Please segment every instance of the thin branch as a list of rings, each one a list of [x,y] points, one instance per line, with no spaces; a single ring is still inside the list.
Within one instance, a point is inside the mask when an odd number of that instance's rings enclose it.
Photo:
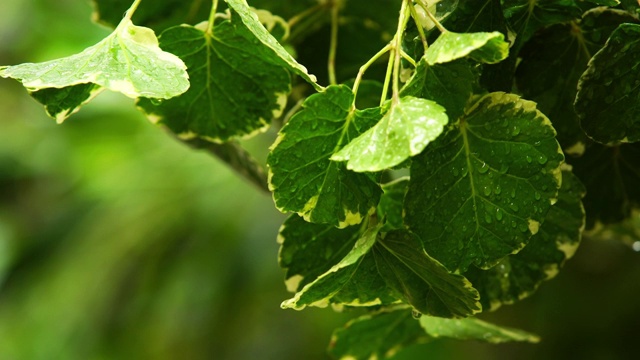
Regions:
[[[200,138],[196,138],[182,141],[195,149],[204,150],[208,152],[224,162],[232,169],[261,190],[266,193],[270,193],[267,176],[263,166],[237,142],[229,142],[220,144],[211,142]]]

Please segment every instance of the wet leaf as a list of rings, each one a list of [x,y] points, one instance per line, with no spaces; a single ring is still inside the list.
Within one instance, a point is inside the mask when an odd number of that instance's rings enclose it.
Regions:
[[[383,194],[380,199],[380,202],[378,206],[378,218],[385,221],[382,231],[400,230],[405,228],[403,220],[403,210],[404,198],[408,189],[409,179],[408,177],[402,177],[382,186]]]
[[[486,269],[494,266],[504,256],[521,250],[538,230],[557,194],[561,179],[560,168],[563,157],[549,120],[535,108],[535,104],[511,94],[491,93],[480,98],[466,110],[465,115],[421,154],[413,159],[411,170],[411,180],[405,203],[406,223],[422,240],[427,252],[451,270],[466,270],[470,264]]]
[[[349,87],[341,86],[329,86],[325,91],[311,96],[303,102],[303,110],[298,113],[284,126],[267,159],[270,170],[270,184],[277,208],[284,212],[293,211],[304,217],[307,221],[343,227],[359,223],[376,208],[381,192],[380,187],[365,174],[358,174],[346,169],[345,164],[329,160],[331,156],[342,148],[348,141],[360,135],[380,120],[381,116],[379,108],[362,111],[352,109],[353,95]]]
[[[339,229],[331,225],[309,223],[300,217],[294,214],[285,221],[279,232],[278,241],[281,245],[279,253],[279,265],[286,270],[285,282],[289,291],[296,292],[300,290],[308,283],[313,281],[343,259],[351,250],[361,235],[361,226],[353,226],[343,229]]]
[[[432,141],[439,136],[448,120],[445,109],[433,101],[409,96],[399,98],[397,105],[392,103],[390,109],[377,124],[353,140],[339,151],[332,155],[331,160],[338,161],[347,161],[347,168],[359,172],[375,172],[390,168],[401,163],[410,157],[419,154]]]
[[[472,66],[467,60],[459,60],[443,64],[429,65],[424,57],[418,63],[414,73],[410,80],[405,84],[400,93],[401,96],[413,96],[422,98],[433,101],[444,107],[451,122],[455,122],[459,117],[463,115],[466,105],[474,90],[478,85],[479,74],[477,69]]]
[[[336,359],[383,359],[392,357],[406,346],[426,342],[430,340],[418,321],[412,317],[411,311],[403,307],[393,309],[387,309],[371,314],[364,315],[350,321],[343,327],[334,331],[329,348],[329,354]]]
[[[640,25],[634,24],[622,24],[611,35],[602,49],[594,55],[578,84],[578,92],[575,103],[575,108],[579,118],[581,126],[590,138],[604,144],[614,144],[640,141],[640,74],[637,70],[640,66]]]
[[[309,74],[306,68],[295,60],[287,51],[267,30],[260,22],[257,15],[251,9],[245,0],[225,0],[229,7],[240,16],[241,20],[249,31],[255,36],[255,39],[268,48],[272,50],[274,54],[278,57],[282,65],[286,67],[300,76],[312,85],[319,91],[323,89],[317,84],[317,80],[314,75]]]
[[[516,79],[518,88],[526,98],[536,101],[539,109],[549,117],[558,133],[558,139],[566,153],[576,156],[581,155],[587,143],[586,136],[580,127],[573,103],[577,93],[578,82],[586,68],[591,56],[599,50],[616,27],[622,23],[636,20],[624,11],[601,8],[596,8],[585,13],[581,21],[570,24],[555,25],[540,31],[525,45],[520,53],[522,60],[517,68]]]
[[[538,336],[521,330],[507,327],[503,327],[474,318],[456,319],[448,319],[426,316],[420,317],[420,324],[425,330],[428,335],[435,338],[446,337],[462,340],[477,340],[496,344],[510,342],[524,342],[537,343],[541,340]]]
[[[379,228],[370,228],[364,232],[347,255],[339,262],[312,282],[307,284],[290,299],[282,303],[282,308],[289,308],[301,310],[308,306],[326,307],[329,303],[352,306],[368,306],[388,304],[397,301],[392,295],[386,284],[376,269],[376,264],[373,258],[367,255],[376,242]]]
[[[585,193],[584,187],[575,175],[566,169],[563,173],[562,186],[558,195],[558,201],[550,209],[538,232],[530,240],[528,245],[519,253],[507,256],[501,260],[497,265],[487,270],[472,268],[466,275],[477,288],[481,295],[481,300],[484,308],[494,310],[503,304],[511,304],[533,294],[541,283],[554,277],[567,259],[571,258],[579,245],[585,225],[585,211],[581,201]]]
[[[170,28],[161,34],[160,41],[163,48],[181,57],[187,65],[192,84],[188,92],[179,97],[161,102],[150,99],[140,99],[138,105],[149,117],[152,121],[165,125],[178,134],[185,136],[197,135],[220,141],[225,141],[235,137],[248,136],[267,129],[273,118],[280,115],[286,103],[286,98],[290,90],[290,75],[278,62],[269,49],[253,41],[253,35],[244,26],[236,14],[232,14],[231,19],[216,23],[212,33],[208,33],[207,22],[195,27],[186,25]]]
[[[528,41],[537,30],[550,25],[567,22],[581,17],[582,11],[575,0],[539,0],[535,1],[525,0],[501,0],[504,14],[511,28],[517,34],[515,47],[519,49],[521,45]]]
[[[380,238],[372,250],[378,272],[385,280],[388,286],[406,303],[411,305],[422,314],[451,318],[466,317],[481,311],[478,292],[465,277],[451,273],[440,263],[425,252],[417,236],[408,231],[400,230],[390,232]]]
[[[40,93],[40,100],[51,97],[53,101],[44,105],[51,105],[55,116],[59,122],[63,120],[91,97],[91,93],[97,89],[93,84],[114,91],[120,92],[133,99],[142,96],[159,99],[168,99],[184,93],[190,87],[185,64],[176,56],[160,49],[157,38],[151,29],[136,26],[126,17],[111,34],[97,44],[90,47],[75,55],[41,63],[27,63],[14,66],[0,66],[0,76],[7,78],[11,77],[21,82],[30,93],[49,89],[62,89]],[[78,85],[86,85],[67,90],[64,89]]]
[[[424,57],[429,65],[445,63],[468,56],[478,62],[491,64],[499,62],[507,58],[509,53],[509,44],[504,41],[504,35],[499,32],[456,33],[448,31],[441,34],[433,44],[426,51]]]
[[[39,90],[29,93],[33,98],[45,106],[45,110],[49,116],[55,119],[60,123],[79,110],[81,106],[92,100],[96,96],[104,89],[98,85],[90,83],[88,84],[81,84],[63,88],[51,88]]]

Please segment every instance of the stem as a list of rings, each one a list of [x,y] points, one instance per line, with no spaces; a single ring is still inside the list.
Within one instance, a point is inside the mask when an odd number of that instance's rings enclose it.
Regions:
[[[418,15],[414,6],[413,2],[409,2],[409,6],[411,13],[411,15],[413,18],[419,33],[423,47],[425,53],[428,48],[428,44],[427,39],[422,26],[418,20]]]
[[[384,84],[383,83],[383,88],[380,102],[380,106],[382,106],[386,100],[386,95],[387,95],[391,79],[394,57],[395,53],[394,52],[394,47],[391,42],[388,46],[390,50],[390,54],[387,67]]]
[[[128,20],[130,20],[137,9],[141,2],[141,0],[135,0],[133,4],[131,6],[126,12],[124,18]]]
[[[393,41],[394,43],[392,51],[394,56],[393,57],[394,64],[393,65],[393,72],[392,99],[393,103],[397,103],[399,100],[399,80],[400,62],[402,50],[402,46],[403,32],[406,25],[410,16],[409,8],[407,7],[407,3],[413,0],[404,0],[400,12],[400,16],[398,24],[398,28],[395,37]]]
[[[305,10],[289,19],[288,22],[289,27],[293,27],[295,25],[303,19],[309,16],[319,10],[326,5],[320,3],[318,4]]]
[[[331,19],[331,34],[329,54],[328,61],[328,69],[329,81],[332,86],[337,84],[336,78],[335,63],[337,49],[338,39],[338,20],[340,4],[340,1],[334,0],[332,4]]]
[[[212,3],[212,8],[209,17],[207,31],[208,34],[212,35],[213,33],[215,18],[217,11],[218,4],[218,0],[213,0]]]
[[[433,21],[438,29],[443,33],[448,32],[448,31],[436,18],[428,9],[428,5],[427,7],[423,2],[423,0],[418,0],[420,4],[429,18]]]
[[[391,49],[391,45],[389,43],[384,47],[363,65],[360,68],[356,78],[354,82],[352,91],[354,95],[357,95],[358,89],[361,82],[364,74],[368,69],[371,65]],[[355,107],[355,99],[354,101],[353,107]]]
[[[270,193],[267,176],[262,165],[257,162],[250,153],[245,150],[241,145],[234,141],[220,144],[207,141],[200,138],[194,138],[196,139],[182,140],[187,144],[196,149],[204,150],[221,160],[251,183],[266,193]]]
[[[417,65],[415,60],[408,54],[403,50],[401,49],[400,53],[403,59],[404,59],[410,63],[413,67],[416,67]]]

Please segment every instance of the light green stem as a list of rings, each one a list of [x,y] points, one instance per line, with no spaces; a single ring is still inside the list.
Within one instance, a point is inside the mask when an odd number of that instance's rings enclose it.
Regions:
[[[213,34],[215,19],[216,14],[218,5],[218,0],[213,0],[212,2],[212,6],[208,22],[207,33],[211,35]]]
[[[135,12],[140,4],[142,0],[135,0],[131,6],[126,12],[124,18],[130,20]]]
[[[400,16],[398,24],[398,28],[394,39],[394,43],[393,47],[392,52],[394,56],[393,74],[392,99],[393,103],[397,103],[399,100],[399,91],[400,63],[402,48],[403,33],[410,16],[409,8],[407,7],[407,3],[413,0],[404,0],[400,12]]]
[[[331,34],[329,54],[328,61],[328,69],[329,81],[331,85],[337,85],[335,66],[336,54],[337,50],[338,38],[338,29],[339,25],[338,23],[339,9],[341,5],[340,1],[334,0],[332,5],[331,18]]]

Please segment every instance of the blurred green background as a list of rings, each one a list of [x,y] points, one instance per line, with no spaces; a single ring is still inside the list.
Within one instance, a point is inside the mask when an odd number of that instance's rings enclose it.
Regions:
[[[62,125],[56,125],[15,80],[0,80],[0,359],[324,359],[331,331],[357,314],[337,314],[329,309],[281,310],[278,304],[289,296],[282,282],[283,274],[277,265],[276,233],[285,216],[276,211],[269,196],[259,191],[208,154],[187,148],[144,118],[126,97],[105,92]],[[493,346],[475,342],[440,341],[411,348],[397,356],[402,359],[637,359],[640,351],[640,255],[621,241],[587,240],[557,278],[541,288],[533,298],[481,317],[505,325],[520,327],[543,336],[543,343]],[[42,61],[75,53],[103,38],[110,31],[91,23],[91,3],[83,0],[3,0],[0,15],[0,65]],[[267,134],[247,145],[262,157],[273,136]]]

